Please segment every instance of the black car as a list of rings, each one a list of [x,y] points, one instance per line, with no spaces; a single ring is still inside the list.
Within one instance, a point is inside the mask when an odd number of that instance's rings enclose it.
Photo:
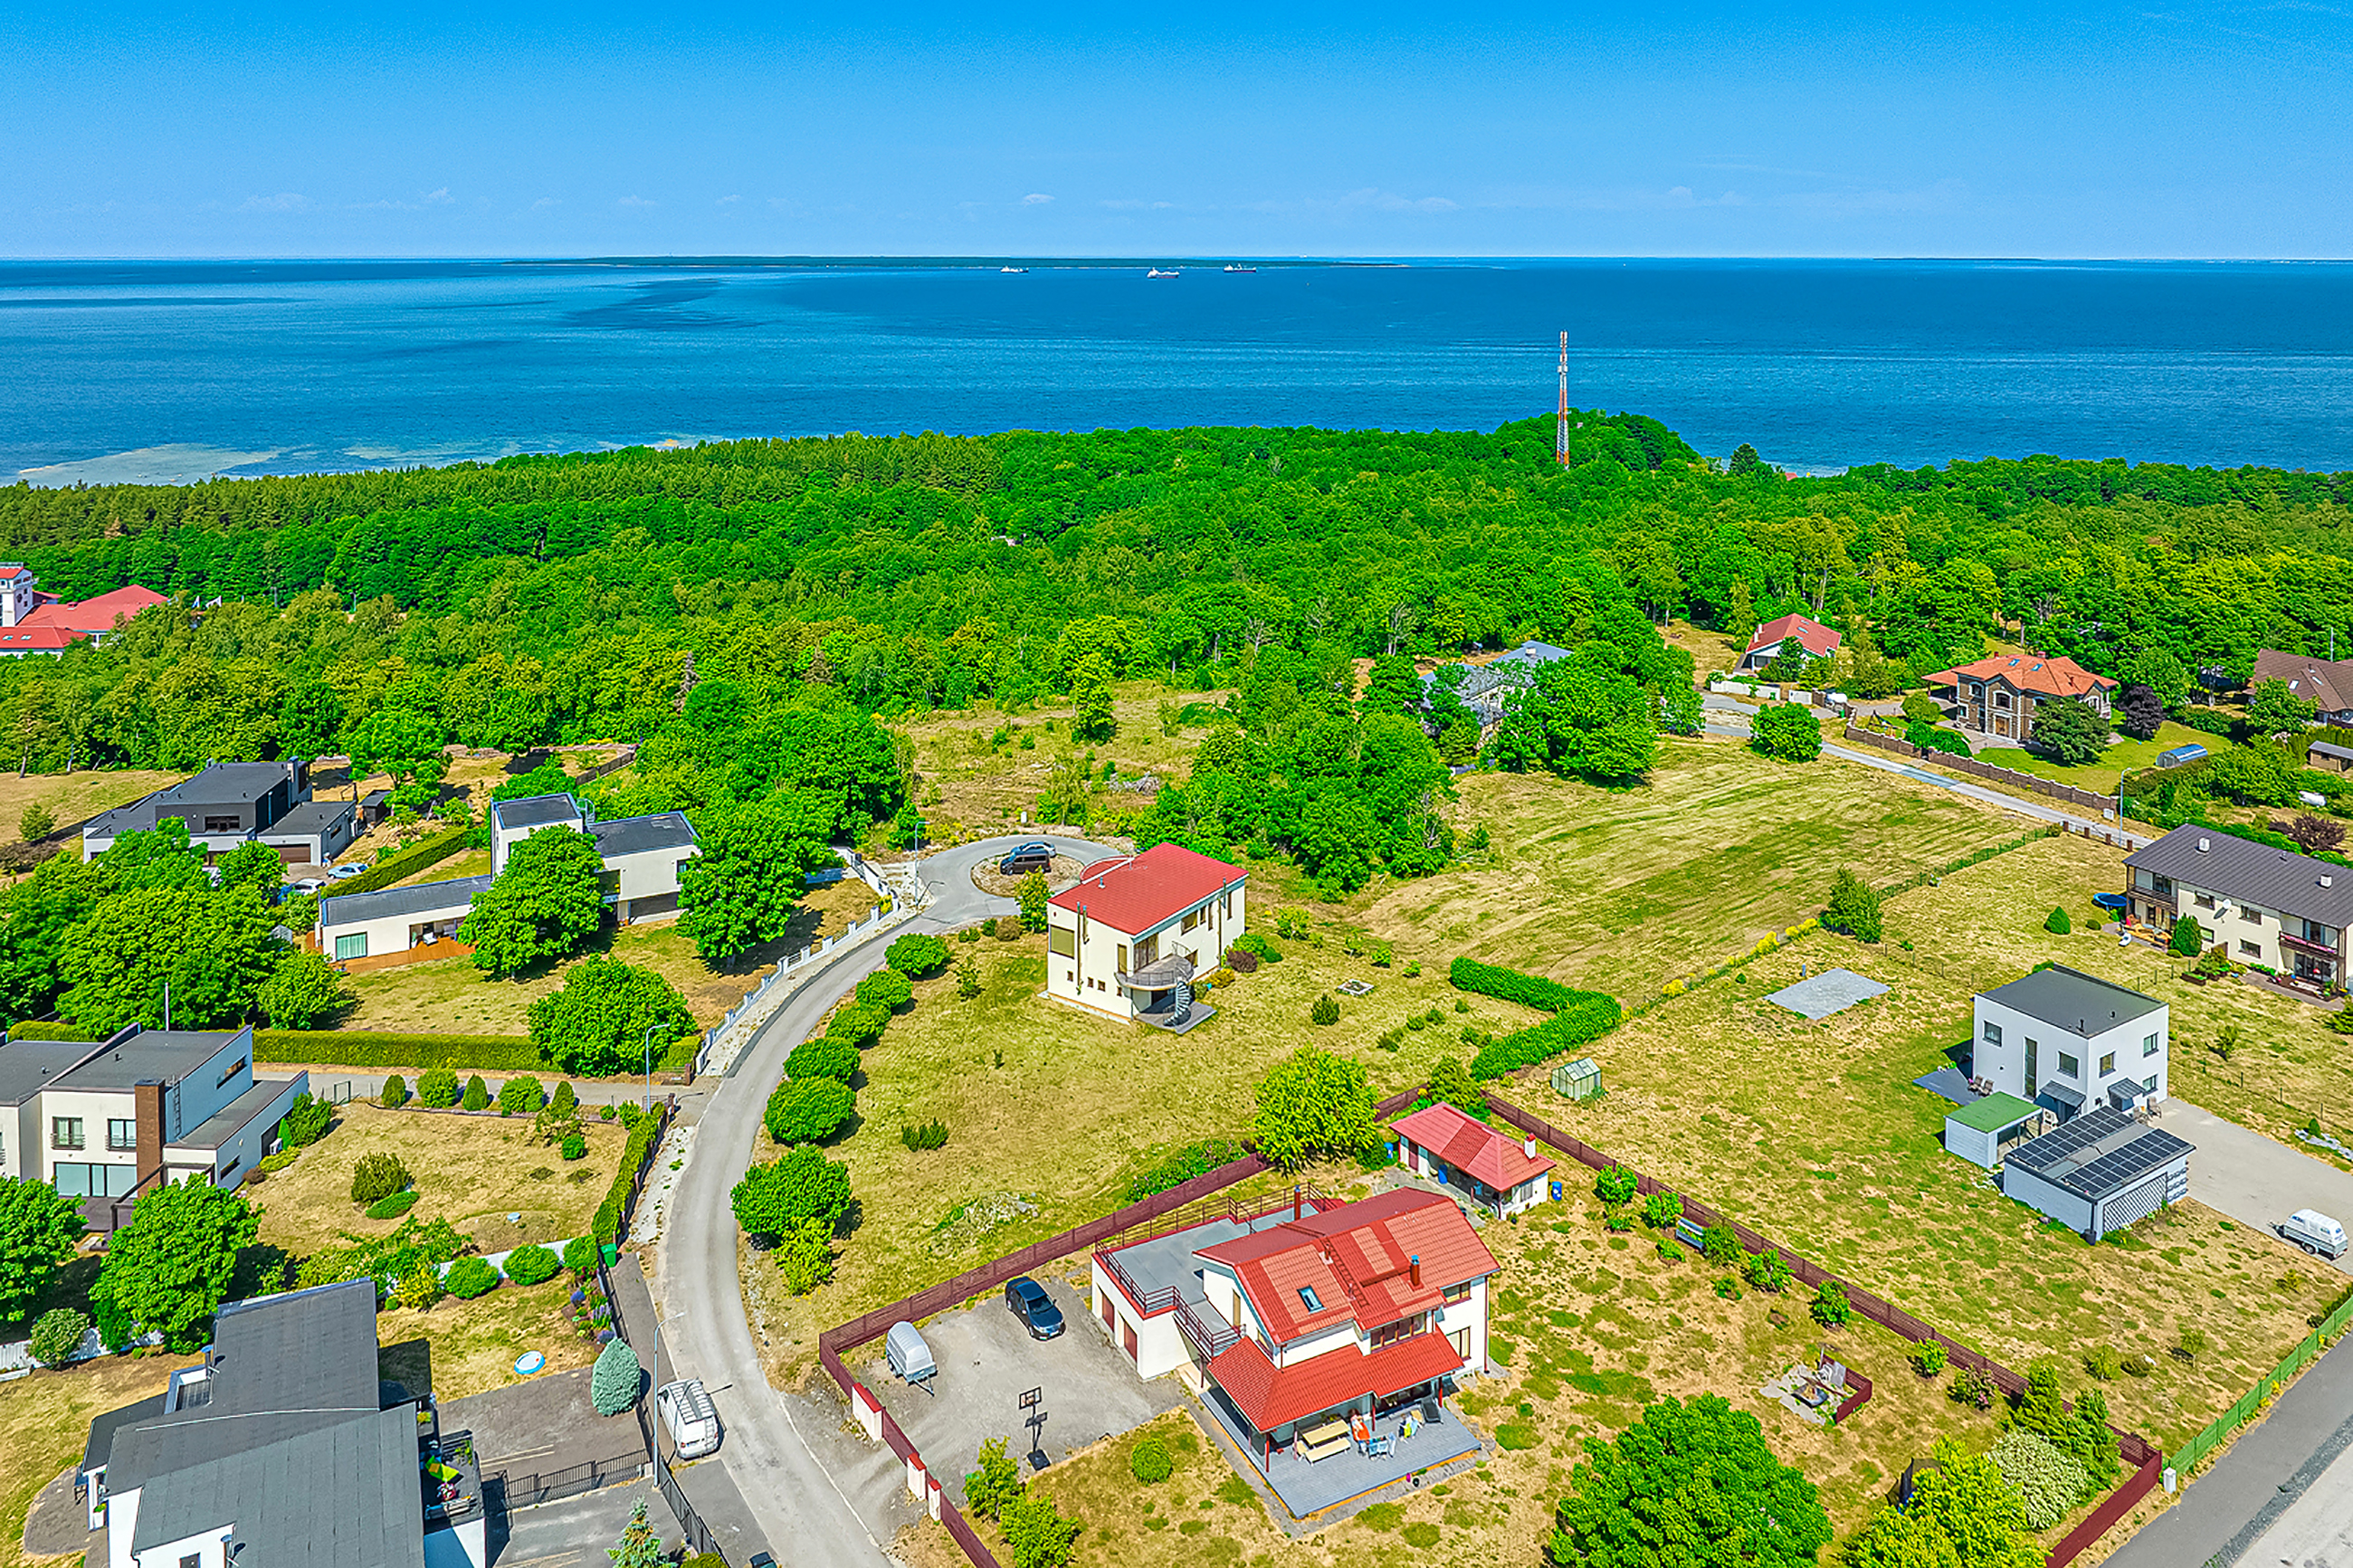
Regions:
[[[1033,1340],[1047,1340],[1059,1336],[1064,1331],[1065,1324],[1062,1313],[1039,1284],[1028,1277],[1013,1279],[1005,1288],[1005,1297],[1009,1309],[1025,1322]]]
[[[1035,842],[1020,846],[1006,856],[1000,863],[1000,873],[1009,876],[1050,869],[1054,858],[1054,851],[1050,846],[1042,842]]]

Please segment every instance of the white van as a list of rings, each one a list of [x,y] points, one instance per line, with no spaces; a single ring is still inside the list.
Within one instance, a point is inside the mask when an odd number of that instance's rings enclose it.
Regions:
[[[2297,1211],[2276,1228],[2283,1238],[2302,1247],[2306,1252],[2335,1259],[2343,1257],[2348,1243],[2344,1226],[2337,1220],[2316,1211],[2306,1209]]]
[[[656,1392],[656,1406],[681,1459],[698,1459],[716,1451],[721,1442],[721,1428],[714,1405],[700,1380],[683,1380],[665,1384]]]

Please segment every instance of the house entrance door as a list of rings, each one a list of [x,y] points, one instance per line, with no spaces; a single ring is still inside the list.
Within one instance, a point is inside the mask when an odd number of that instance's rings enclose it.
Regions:
[[[2023,1098],[2032,1100],[2039,1093],[2038,1063],[2038,1044],[2030,1037],[2026,1041],[2024,1091]]]
[[[1124,1348],[1133,1363],[1137,1358],[1137,1335],[1134,1325],[1124,1321],[1122,1325]]]

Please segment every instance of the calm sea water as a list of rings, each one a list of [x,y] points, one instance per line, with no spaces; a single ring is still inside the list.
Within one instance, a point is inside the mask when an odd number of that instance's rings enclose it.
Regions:
[[[975,262],[826,267],[509,263],[0,263],[0,475],[51,483],[335,469],[751,435],[1235,425],[1484,428],[1553,406],[1557,331],[1569,331],[1572,402],[1654,415],[1711,455],[1746,442],[1794,469],[2024,454],[2353,469],[2353,265],[1591,261],[1264,266],[1246,275],[1199,266],[1152,279],[1142,267],[1037,263],[1019,275]]]

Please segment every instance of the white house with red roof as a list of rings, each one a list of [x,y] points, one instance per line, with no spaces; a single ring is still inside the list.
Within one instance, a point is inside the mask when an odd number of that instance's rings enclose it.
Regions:
[[[61,654],[70,644],[86,639],[101,643],[121,623],[150,606],[170,603],[166,597],[135,584],[79,603],[62,603],[57,595],[39,591],[34,572],[21,563],[0,563],[0,657]]]
[[[1761,668],[1784,649],[1793,640],[1810,660],[1833,657],[1842,643],[1841,633],[1799,614],[1788,614],[1759,626],[1748,644],[1738,667],[1744,670]]]
[[[1104,860],[1089,867],[1077,883],[1049,900],[1047,995],[1116,1018],[1180,1027],[1192,1022],[1191,981],[1211,968],[1245,926],[1246,872],[1240,868],[1172,844],[1159,844],[1135,856]]]
[[[1389,1123],[1399,1141],[1398,1159],[1409,1171],[1463,1190],[1472,1201],[1502,1218],[1517,1213],[1544,1199],[1552,1160],[1540,1155],[1535,1139],[1509,1137],[1479,1121],[1449,1102],[1436,1102]]]
[[[1497,1265],[1452,1198],[1417,1189],[1402,1188],[1349,1204],[1287,1202],[1266,1214],[1223,1219],[1095,1255],[1093,1272],[1094,1310],[1113,1341],[1145,1378],[1175,1372],[1244,1425],[1257,1454],[1318,1438],[1334,1421],[1366,1420],[1445,1393],[1458,1373],[1485,1369],[1488,1285]]]

